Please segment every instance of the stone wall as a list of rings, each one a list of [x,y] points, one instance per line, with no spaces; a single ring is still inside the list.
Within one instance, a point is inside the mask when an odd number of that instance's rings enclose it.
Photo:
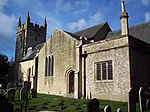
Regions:
[[[121,38],[112,40],[102,41],[97,42],[86,45],[83,46],[83,54],[86,50],[87,54],[86,63],[86,93],[88,97],[89,95],[90,93],[92,97],[92,98],[105,99],[110,100],[123,101],[127,101],[128,97],[127,94],[128,90],[130,87],[130,78],[129,56],[128,37],[123,37]],[[95,78],[95,70],[94,63],[97,62],[110,61],[108,60],[112,60],[113,76],[113,80],[101,80],[97,81]]]
[[[31,82],[31,88],[33,88],[34,79],[35,73],[34,75],[35,71],[34,73],[35,65],[34,67],[35,63],[34,65],[34,60],[27,60],[29,61],[24,61],[19,63],[19,78],[17,79],[21,79],[23,81],[28,81],[29,73],[28,69],[29,70],[30,68],[30,79],[29,79]]]
[[[130,45],[130,63],[131,79],[131,87],[132,87],[136,90],[136,94],[138,94],[138,91],[140,87],[143,87],[145,91],[149,91],[150,83],[150,51],[149,47],[150,49],[150,44],[148,44],[135,38],[131,37],[130,37],[129,41]]]
[[[68,92],[68,76],[69,71],[73,71],[76,72],[76,44],[78,43],[76,39],[72,38],[71,36],[64,32],[58,29],[55,29],[54,31],[39,53],[39,61],[38,80],[38,89],[37,87],[38,92],[43,93],[44,93],[67,96]],[[54,60],[54,76],[45,76],[45,57],[52,56],[53,54]]]

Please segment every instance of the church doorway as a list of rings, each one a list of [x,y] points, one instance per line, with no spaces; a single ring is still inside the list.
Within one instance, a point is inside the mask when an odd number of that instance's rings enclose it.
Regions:
[[[69,94],[75,93],[74,92],[74,71],[71,71],[69,74]]]

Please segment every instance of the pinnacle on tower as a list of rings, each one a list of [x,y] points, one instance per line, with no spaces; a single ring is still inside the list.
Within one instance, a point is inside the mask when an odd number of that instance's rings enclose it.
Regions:
[[[46,29],[47,26],[47,23],[46,18],[45,16],[43,25]]]
[[[21,17],[20,15],[18,22],[18,27],[22,26],[21,25]]]
[[[30,21],[29,11],[27,12],[26,23],[27,23],[31,22]]]
[[[123,36],[124,35],[128,35],[129,34],[128,23],[128,17],[129,17],[127,12],[126,12],[124,0],[122,0],[121,3],[121,10],[122,10],[120,15],[121,25],[121,35]]]

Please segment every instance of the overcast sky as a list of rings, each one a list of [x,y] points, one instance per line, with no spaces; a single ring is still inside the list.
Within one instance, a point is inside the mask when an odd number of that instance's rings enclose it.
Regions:
[[[55,28],[59,28],[63,30],[68,30],[66,31],[74,32],[93,25],[103,23],[101,22],[107,21],[109,24],[112,30],[120,29],[120,21],[119,17],[120,15],[121,5],[120,7],[121,0],[0,0],[0,53],[6,54],[9,58],[14,57],[15,51],[16,32],[17,24],[19,16],[21,16],[21,22],[24,23],[26,18],[27,12],[29,10],[31,22],[34,23],[36,22],[37,24],[42,25],[44,21],[44,17],[46,16],[48,25],[47,35],[47,39],[48,38]],[[150,21],[150,0],[125,0],[126,9],[129,15],[129,25],[132,26],[146,21]]]

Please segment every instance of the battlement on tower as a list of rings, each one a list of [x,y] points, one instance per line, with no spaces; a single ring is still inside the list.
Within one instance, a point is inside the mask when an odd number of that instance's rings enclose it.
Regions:
[[[16,47],[15,60],[18,61],[22,59],[23,57],[27,55],[28,48],[30,48],[32,47],[34,50],[36,45],[37,47],[37,45],[45,42],[46,40],[46,32],[47,28],[46,17],[44,20],[43,26],[42,24],[41,26],[36,23],[34,23],[30,22],[30,20],[29,11],[28,14],[26,17],[26,21],[23,25],[21,22],[21,17],[19,18],[17,30],[16,35]]]
[[[17,33],[22,32],[20,31],[27,30],[28,29],[37,31],[41,33],[45,33],[46,31],[46,27],[41,25],[41,26],[35,23],[29,23],[27,24],[25,23],[20,26],[18,26],[17,31]]]

